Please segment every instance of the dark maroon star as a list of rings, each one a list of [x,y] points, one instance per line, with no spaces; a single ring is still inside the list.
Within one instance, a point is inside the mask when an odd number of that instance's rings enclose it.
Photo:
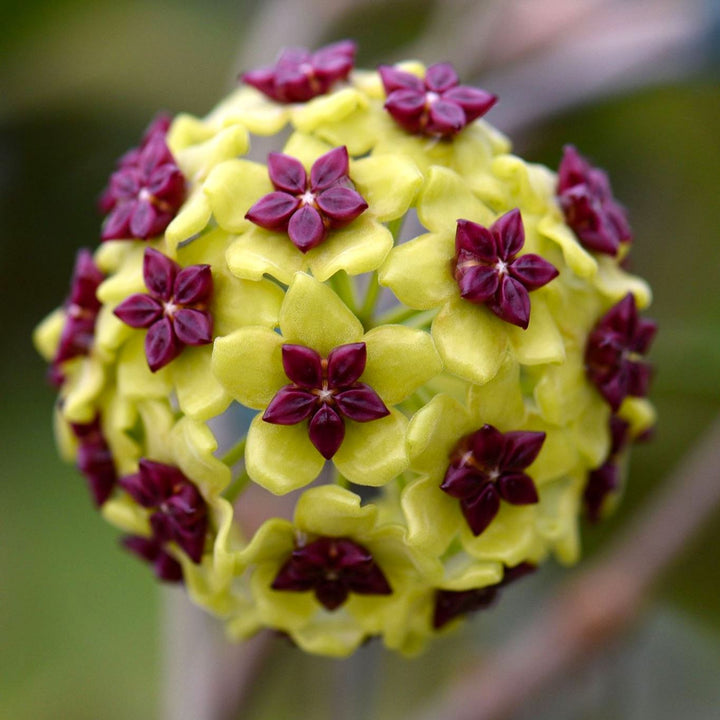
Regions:
[[[259,90],[276,102],[284,103],[303,102],[324,94],[328,93],[335,83],[346,79],[353,68],[356,46],[354,42],[347,40],[326,46],[313,53],[303,48],[289,48],[282,51],[275,65],[250,71],[240,75],[243,81]]]
[[[166,134],[170,119],[162,116],[153,122],[146,133],[140,146],[129,151],[118,161],[118,165],[100,199],[100,209],[108,214],[101,234],[102,240],[119,239],[147,239],[161,234],[171,222],[185,198],[185,179],[177,165],[166,143]]]
[[[268,157],[269,177],[276,190],[260,199],[250,208],[245,217],[261,227],[276,231],[287,232],[294,245],[304,253],[323,242],[329,230],[345,226],[361,214],[368,206],[365,200],[355,189],[348,175],[349,163],[347,148],[343,146],[334,149],[317,159],[312,167],[309,179],[302,164],[295,158],[279,153],[270,153]]]
[[[501,319],[524,329],[528,327],[530,315],[530,303],[529,292],[544,286],[559,274],[554,266],[539,255],[530,253],[518,255],[525,242],[524,229],[519,209],[514,209],[497,219],[489,228],[466,220],[458,220],[455,242],[454,276],[463,298],[477,304],[484,304]]]
[[[367,549],[347,538],[321,537],[295,549],[290,557],[282,566],[271,586],[274,590],[302,592],[313,590],[316,598],[327,610],[333,611],[345,603],[350,592],[363,595],[390,595],[392,590],[385,576]]]
[[[154,537],[127,536],[122,539],[122,545],[128,550],[151,565],[157,578],[165,582],[173,583],[182,582],[183,578],[182,565],[164,549],[163,543]]]
[[[651,378],[651,365],[645,361],[643,356],[648,351],[657,330],[656,322],[638,317],[634,296],[630,292],[601,318],[588,336],[585,355],[586,374],[610,405],[613,411],[617,411],[626,396],[643,397],[647,394]]]
[[[83,424],[71,423],[71,428],[78,442],[77,459],[77,466],[86,478],[96,506],[101,507],[111,495],[117,481],[117,476],[113,456],[102,431],[100,418],[98,415],[91,423]]]
[[[435,594],[435,604],[433,618],[433,628],[439,629],[458,616],[472,613],[492,606],[497,600],[500,589],[520,578],[535,571],[537,567],[531,563],[523,562],[516,566],[505,568],[503,579],[496,584],[477,589],[461,591],[437,590]]]
[[[567,223],[573,230],[582,244],[590,250],[615,256],[623,243],[629,243],[633,237],[624,209],[614,198],[607,174],[603,170],[593,167],[573,146],[569,145],[564,148],[563,157],[559,167],[557,195]]]
[[[141,458],[138,472],[119,479],[119,484],[140,506],[153,510],[150,521],[154,539],[161,543],[174,542],[184,550],[194,563],[200,563],[203,553],[208,525],[208,514],[206,502],[196,486],[177,467]]]
[[[293,425],[309,419],[308,430],[311,442],[326,459],[332,458],[343,442],[345,431],[344,418],[359,422],[368,422],[389,415],[389,411],[381,399],[371,387],[358,381],[365,368],[366,360],[366,343],[361,342],[339,346],[331,351],[327,358],[322,358],[315,350],[301,345],[285,344],[282,348],[283,367],[287,376],[292,382],[279,390],[263,414],[263,421],[281,425]]]
[[[535,504],[539,500],[533,479],[523,471],[535,460],[545,439],[545,432],[518,431],[503,433],[487,423],[477,431],[462,438],[452,451],[448,468],[440,488],[449,495],[460,500],[461,509],[474,535],[478,536],[487,528],[499,511],[501,499],[513,505]]]
[[[196,346],[212,343],[213,319],[207,308],[212,295],[213,285],[210,265],[194,265],[182,268],[170,258],[151,248],[146,248],[144,256],[143,275],[149,294],[134,294],[115,307],[114,314],[132,328],[147,328],[145,351],[149,367],[154,372],[165,366],[180,354],[185,345]]]
[[[410,133],[446,137],[454,135],[471,122],[487,113],[497,101],[497,97],[483,90],[461,85],[453,66],[448,63],[438,63],[428,68],[424,79],[390,66],[380,66],[379,71],[387,97],[385,107],[399,125]]]

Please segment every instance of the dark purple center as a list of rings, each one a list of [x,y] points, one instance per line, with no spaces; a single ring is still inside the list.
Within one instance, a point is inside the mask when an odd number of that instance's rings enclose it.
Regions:
[[[315,350],[301,345],[285,344],[282,348],[283,367],[287,376],[292,382],[279,390],[263,414],[263,421],[283,425],[293,425],[309,419],[308,430],[311,442],[326,459],[331,459],[343,442],[345,431],[344,418],[359,422],[368,422],[389,415],[389,411],[381,399],[371,387],[358,381],[365,368],[366,360],[366,343],[359,342],[340,346],[332,350],[327,358],[322,358]]]
[[[118,169],[113,173],[100,201],[100,209],[107,214],[101,236],[103,240],[136,238],[147,239],[161,234],[171,222],[185,198],[185,179],[173,158],[165,139],[169,122],[168,118],[162,116],[153,122],[145,134],[141,145],[125,154],[118,163]]]
[[[149,367],[154,372],[171,362],[187,345],[196,346],[212,343],[213,319],[208,307],[213,291],[212,273],[209,265],[195,265],[182,268],[174,261],[152,248],[145,248],[143,275],[148,294],[133,294],[115,308],[114,314],[132,328],[148,328],[145,343],[145,351]]]
[[[243,81],[259,90],[276,102],[284,103],[303,102],[327,93],[335,83],[346,79],[353,68],[356,46],[354,42],[346,40],[329,45],[313,53],[303,48],[290,48],[283,50],[274,66],[252,70],[241,75]]]
[[[613,411],[617,411],[626,396],[643,397],[648,393],[651,376],[651,366],[642,357],[648,351],[657,330],[656,322],[639,318],[634,296],[629,293],[601,318],[588,336],[585,355],[585,360],[587,375],[610,405]]]
[[[87,479],[96,506],[102,506],[111,495],[117,481],[117,476],[112,453],[102,432],[99,415],[92,423],[83,424],[71,423],[71,428],[78,442],[77,461],[77,466]]]
[[[150,520],[154,540],[160,543],[174,542],[184,550],[194,563],[199,563],[202,557],[208,525],[208,515],[206,502],[195,485],[176,467],[142,458],[137,473],[121,478],[118,483],[135,501],[143,507],[153,510]]]
[[[453,264],[454,276],[463,298],[477,304],[484,304],[496,315],[505,321],[526,329],[529,323],[530,313],[529,292],[542,287],[558,275],[558,270],[550,263],[538,255],[530,253],[518,256],[525,242],[523,225],[519,209],[514,209],[501,217],[488,228],[467,220],[458,220],[455,241],[456,252]]]
[[[499,511],[501,498],[514,506],[538,503],[538,495],[532,478],[522,471],[537,458],[545,438],[544,432],[519,431],[502,433],[487,423],[477,431],[461,438],[450,455],[450,463],[440,488],[446,493],[460,500],[461,509],[474,535],[479,535],[487,528]]]
[[[274,590],[303,592],[313,590],[317,599],[326,609],[333,611],[344,603],[351,592],[364,595],[390,595],[392,590],[385,576],[373,559],[371,554],[367,549],[351,540],[344,538],[322,537],[295,549],[290,557],[282,566],[271,586]]]
[[[385,107],[398,124],[410,133],[441,137],[453,136],[471,122],[487,113],[497,101],[496,96],[483,90],[461,85],[453,66],[448,63],[439,63],[428,68],[424,79],[390,66],[380,66],[379,71],[387,97]]]
[[[128,536],[122,539],[123,546],[137,556],[144,560],[152,566],[156,576],[162,581],[175,583],[183,581],[182,565],[164,549],[163,543],[154,537],[147,538],[140,536]]]
[[[268,157],[269,176],[276,190],[262,198],[251,207],[245,217],[261,227],[275,231],[287,232],[294,245],[304,253],[323,242],[329,230],[345,226],[367,209],[368,205],[364,199],[355,189],[348,175],[349,163],[347,148],[343,146],[334,149],[317,159],[312,167],[309,179],[302,164],[295,158],[279,153],[270,153]]]
[[[558,173],[557,195],[567,223],[573,230],[582,244],[590,250],[615,256],[622,243],[630,243],[632,236],[624,208],[614,199],[608,177],[604,171],[594,167],[572,146],[566,146]]]

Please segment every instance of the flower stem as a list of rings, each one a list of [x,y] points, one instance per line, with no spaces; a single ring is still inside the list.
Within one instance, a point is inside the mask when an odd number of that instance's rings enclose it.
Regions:
[[[245,436],[232,447],[221,457],[221,461],[225,464],[231,467],[241,459],[243,458],[246,445],[247,437]]]
[[[380,292],[381,288],[378,282],[377,271],[374,271],[369,278],[364,300],[363,304],[358,313],[358,317],[365,327],[371,324]]]
[[[244,489],[249,482],[250,478],[246,470],[244,468],[241,473],[237,476],[225,490],[223,493],[223,497],[231,503],[233,503]]]
[[[377,318],[372,325],[376,326],[386,324],[396,324],[401,323],[417,315],[418,311],[402,305],[398,305],[393,307]]]
[[[330,278],[329,282],[334,291],[353,313],[357,315],[358,311],[355,296],[355,290],[354,285],[347,273],[341,270],[336,273]]]

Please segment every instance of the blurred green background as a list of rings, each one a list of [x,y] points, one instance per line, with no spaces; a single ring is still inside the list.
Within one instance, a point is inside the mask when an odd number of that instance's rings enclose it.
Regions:
[[[157,109],[205,114],[233,85],[238,53],[251,30],[256,3],[228,1],[37,0],[6,5],[0,44],[0,262],[5,311],[0,378],[2,391],[0,509],[0,720],[118,720],[159,717],[161,690],[161,594],[146,568],[117,548],[117,534],[94,513],[81,477],[57,458],[51,433],[52,392],[44,380],[45,368],[29,342],[33,326],[65,297],[76,248],[97,244],[100,221],[94,206],[117,157],[133,144]],[[517,136],[516,150],[526,158],[557,167],[563,143],[571,142],[611,173],[616,196],[629,208],[636,235],[632,267],[651,282],[657,296],[651,313],[662,328],[651,355],[658,369],[652,395],[660,418],[654,442],[635,449],[626,501],[615,519],[585,531],[586,551],[591,555],[644,501],[720,410],[720,202],[718,197],[720,158],[720,96],[717,69],[709,59],[682,78],[629,91],[553,115]],[[696,637],[716,648],[720,632],[720,531],[717,512],[713,523],[700,534],[665,578],[650,621],[669,645],[697,647]],[[432,2],[381,2],[361,17],[351,12],[326,31],[326,40],[352,34],[361,41],[360,65],[373,66],[391,49],[425,31]],[[289,676],[312,678],[339,665],[274,648],[280,658],[259,690],[251,717],[283,718],[284,712],[265,702]],[[410,709],[419,683],[406,680],[416,667],[420,679],[431,665],[389,659],[370,650],[393,679],[405,678],[401,692],[376,698],[377,718]],[[508,609],[498,609],[473,622],[473,637],[503,637],[498,623],[513,623]],[[447,662],[443,676],[460,662],[466,640],[440,642],[438,652]],[[526,593],[551,592],[552,582],[568,572],[551,570]],[[699,664],[720,663],[720,654],[708,651]],[[577,714],[568,717],[632,717],[621,710],[611,715]],[[277,50],[273,46],[259,62],[270,62]],[[521,590],[511,601],[522,608]],[[665,652],[662,644],[647,652]],[[502,97],[503,87],[490,87]]]

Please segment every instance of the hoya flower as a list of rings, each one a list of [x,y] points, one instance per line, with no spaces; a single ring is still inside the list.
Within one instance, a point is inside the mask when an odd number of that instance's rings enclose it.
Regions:
[[[296,272],[309,270],[322,282],[341,270],[354,275],[378,269],[393,245],[393,235],[384,224],[402,217],[413,201],[422,182],[422,177],[412,161],[405,158],[364,158],[348,163],[347,152],[342,148],[333,148],[312,137],[295,132],[287,143],[281,155],[270,155],[268,167],[240,159],[225,162],[216,167],[205,182],[204,189],[214,216],[221,228],[237,236],[227,252],[227,265],[237,277],[257,281],[267,274],[288,285]]]
[[[527,330],[530,314],[530,299],[528,293],[546,284],[558,275],[558,269],[538,255],[530,253],[517,256],[524,244],[524,230],[519,209],[514,209],[502,216],[488,228],[466,220],[458,220],[455,242],[456,250],[454,275],[459,287],[461,297],[474,303],[486,305],[499,318]]]
[[[121,157],[99,204],[106,216],[98,249],[79,253],[68,299],[39,326],[33,339],[58,386],[53,425],[60,454],[84,475],[100,515],[123,533],[123,547],[150,566],[159,581],[179,583],[193,602],[224,621],[229,638],[243,639],[264,628],[284,634],[306,652],[345,657],[371,637],[402,653],[414,653],[462,617],[493,603],[504,585],[552,557],[567,565],[580,557],[580,517],[602,517],[620,497],[630,440],[641,438],[656,420],[646,397],[651,371],[645,359],[656,325],[637,316],[651,301],[650,287],[623,267],[631,232],[605,177],[569,146],[558,173],[512,154],[510,141],[483,119],[497,99],[486,91],[461,85],[452,65],[409,62],[367,71],[354,69],[355,43],[346,41],[316,51],[286,50],[272,67],[248,71],[236,89],[204,118],[157,116],[136,147]]]
[[[429,334],[400,326],[382,326],[365,333],[358,319],[329,287],[300,272],[293,280],[280,308],[279,333],[265,328],[243,328],[215,342],[212,370],[230,394],[245,406],[263,411],[254,418],[248,433],[245,459],[250,478],[278,495],[303,486],[316,478],[329,456],[339,472],[353,482],[365,485],[382,486],[407,467],[404,437],[407,421],[404,415],[393,408],[442,369]]]
[[[356,50],[356,43],[346,40],[329,45],[313,53],[303,48],[290,48],[283,50],[275,64],[271,66],[245,72],[240,76],[244,82],[256,88],[276,102],[284,103],[303,102],[328,92],[335,83],[346,79],[353,67]]]
[[[77,460],[77,467],[85,475],[94,500],[97,506],[101,506],[111,495],[117,481],[117,473],[111,450],[103,433],[99,415],[89,424],[70,423],[73,433],[78,441]]]
[[[137,473],[120,479],[119,484],[138,504],[151,510],[150,521],[154,539],[162,543],[169,542],[176,542],[196,564],[202,557],[208,524],[206,503],[195,485],[176,467],[146,459],[141,459]]]
[[[643,397],[647,394],[651,377],[651,366],[644,361],[643,355],[648,351],[657,330],[657,325],[653,321],[639,318],[634,296],[630,292],[598,321],[588,338],[585,355],[588,376],[601,394],[610,405],[613,411],[617,411],[626,396]]]
[[[144,253],[143,276],[148,293],[132,295],[115,308],[114,314],[132,328],[148,328],[145,343],[145,351],[150,369],[154,372],[166,365],[179,355],[185,345],[196,346],[212,343],[213,320],[207,309],[213,288],[210,264],[194,265],[183,268],[166,256],[152,248],[147,248]]]
[[[280,153],[271,153],[268,157],[269,177],[276,191],[262,198],[247,211],[246,218],[265,229],[286,231],[294,245],[304,253],[325,241],[328,230],[343,227],[360,215],[368,206],[364,199],[353,187],[348,175],[349,160],[346,147],[334,148],[313,163],[309,178],[300,160]]]
[[[65,318],[58,346],[52,362],[54,368],[66,361],[77,356],[88,354],[93,343],[96,320],[101,304],[96,295],[97,289],[105,277],[95,263],[89,250],[83,249],[77,255],[71,283],[70,293],[64,305]]]
[[[379,71],[387,96],[385,108],[400,125],[409,132],[444,137],[454,135],[474,120],[484,115],[497,101],[497,97],[485,91],[459,84],[459,78],[450,63],[439,63],[429,67],[423,80],[415,75],[390,66],[380,66]]]
[[[434,629],[438,630],[456,618],[467,615],[492,606],[497,601],[500,590],[514,581],[535,571],[537,567],[530,563],[520,563],[519,565],[505,568],[502,580],[495,584],[477,589],[457,591],[449,590],[437,590],[435,594],[435,604],[432,623]]]
[[[495,375],[509,350],[522,364],[533,365],[559,361],[566,355],[561,336],[541,288],[558,274],[553,265],[535,253],[518,254],[527,244],[520,212],[511,212],[498,218],[469,190],[459,175],[441,168],[432,168],[418,200],[418,216],[429,232],[394,248],[379,272],[380,283],[389,287],[402,303],[420,310],[440,310],[432,323],[432,334],[447,369],[473,383],[485,383]],[[536,290],[531,302],[527,293]]]
[[[172,220],[185,198],[185,179],[176,164],[165,140],[166,121],[162,120],[153,124],[146,135],[140,148],[125,154],[118,163],[118,168],[111,177],[101,199],[101,209],[108,214],[103,227],[101,236],[103,240],[136,238],[147,239],[161,234]]]
[[[593,167],[573,146],[569,145],[564,148],[564,152],[559,169],[557,190],[558,198],[567,222],[587,249],[610,255],[617,255],[623,243],[629,243],[633,237],[623,207],[614,199],[607,174],[603,170]]]

